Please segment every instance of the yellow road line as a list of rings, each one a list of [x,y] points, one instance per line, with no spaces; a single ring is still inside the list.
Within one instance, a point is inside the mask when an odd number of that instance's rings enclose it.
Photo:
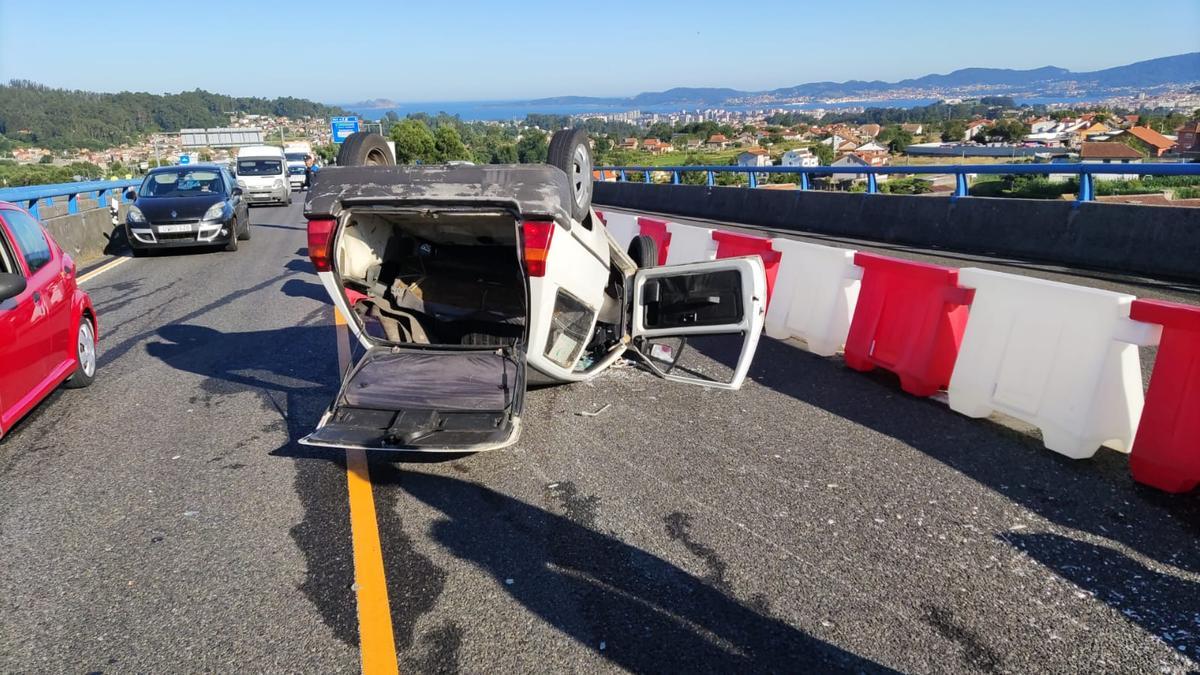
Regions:
[[[81,284],[130,260],[128,257],[119,257],[92,271],[77,278],[77,283]]]
[[[368,463],[364,450],[347,450],[346,464],[356,589],[362,672],[368,675],[399,673],[378,526]],[[335,308],[335,322],[337,333],[340,372],[345,372],[349,366],[350,347],[348,331],[345,319]]]

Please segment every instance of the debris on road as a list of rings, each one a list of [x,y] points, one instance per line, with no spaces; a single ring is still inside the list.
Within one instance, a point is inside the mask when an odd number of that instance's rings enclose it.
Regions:
[[[590,417],[594,417],[599,415],[611,407],[611,404],[606,404],[594,412],[584,411],[578,411],[575,415]]]

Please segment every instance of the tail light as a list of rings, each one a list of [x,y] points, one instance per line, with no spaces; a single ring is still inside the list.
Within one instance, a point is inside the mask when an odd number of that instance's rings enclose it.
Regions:
[[[522,225],[522,231],[524,259],[527,272],[530,277],[545,277],[547,256],[555,226],[553,221],[525,221]]]
[[[317,272],[330,271],[331,243],[333,232],[337,221],[330,219],[315,219],[308,221],[307,235],[309,256]]]

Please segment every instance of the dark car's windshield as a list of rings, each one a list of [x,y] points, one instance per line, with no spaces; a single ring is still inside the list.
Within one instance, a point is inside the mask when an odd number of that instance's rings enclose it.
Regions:
[[[237,174],[240,176],[251,176],[280,175],[282,164],[280,160],[276,159],[239,159],[237,163]]]
[[[293,152],[289,153],[285,153],[286,160],[290,162],[295,162],[297,161],[302,162],[308,157],[307,153],[301,152]]]
[[[203,170],[186,170],[155,172],[146,177],[139,191],[139,197],[180,197],[224,195],[225,187],[219,172],[211,169]]]
[[[306,166],[289,166],[289,173],[292,175],[300,175],[306,172]]]

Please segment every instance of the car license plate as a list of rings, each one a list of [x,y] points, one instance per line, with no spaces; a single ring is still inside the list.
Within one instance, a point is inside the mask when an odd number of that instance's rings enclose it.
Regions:
[[[192,224],[179,224],[177,225],[165,225],[159,226],[158,231],[161,233],[169,233],[192,232]]]

